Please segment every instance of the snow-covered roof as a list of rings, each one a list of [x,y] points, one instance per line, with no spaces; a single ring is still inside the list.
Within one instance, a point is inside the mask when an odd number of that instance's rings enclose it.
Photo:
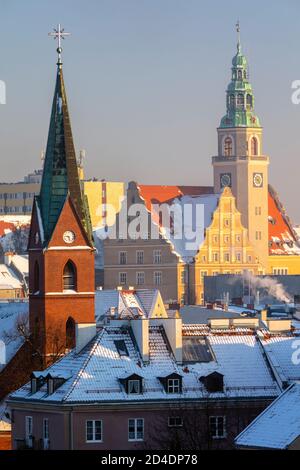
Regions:
[[[5,334],[5,332],[8,333],[13,332],[15,328],[16,322],[21,315],[24,319],[28,318],[29,310],[28,300],[23,300],[21,301],[0,302],[0,341],[4,341],[4,351],[2,350],[3,355],[5,355],[4,362],[2,356],[0,362],[0,370],[11,360],[17,351],[23,343],[23,339],[20,337],[14,338],[10,341],[7,341]]]
[[[0,289],[20,289],[22,288],[22,284],[16,275],[9,267],[4,264],[0,264]]]
[[[188,365],[188,370],[182,366],[176,363],[166,344],[161,327],[152,325],[149,329],[149,363],[143,363],[129,330],[114,326],[108,326],[102,329],[91,343],[78,354],[73,350],[52,366],[47,369],[53,375],[60,373],[67,373],[72,376],[51,395],[47,395],[46,385],[32,395],[29,383],[11,395],[13,399],[38,400],[50,402],[61,402],[65,403],[125,401],[170,400],[181,398],[194,399],[208,398],[208,393],[198,378],[216,371],[224,375],[224,391],[209,394],[209,398],[260,397],[276,397],[280,391],[263,356],[261,348],[254,334],[249,331],[239,334],[215,334],[206,330],[205,336],[213,353],[211,362],[199,362]],[[133,374],[137,374],[143,377],[144,382],[143,395],[127,395],[119,379]],[[183,383],[182,394],[166,394],[158,377],[167,376],[172,373],[183,375]],[[119,340],[124,341],[128,352],[128,356],[119,355],[115,342]]]
[[[261,342],[271,365],[278,375],[278,376],[282,382],[290,382],[296,380],[300,380],[300,362],[299,358],[300,356],[299,352],[300,346],[300,337],[287,335],[272,335],[270,338],[261,340]]]
[[[24,275],[25,276],[27,276],[29,273],[29,264],[28,255],[22,255],[14,254],[11,259],[11,261],[18,271]]]
[[[99,325],[104,319],[104,317],[110,314],[112,309],[114,309],[114,316],[140,316],[144,318],[152,317],[154,303],[160,296],[160,292],[156,289],[121,290],[109,289],[105,290],[97,290],[95,294],[95,313],[96,321]],[[161,307],[163,307],[163,303],[161,299]]]
[[[7,432],[11,431],[11,422],[8,416],[9,412],[9,408],[6,403],[4,399],[1,403],[0,401],[0,432]]]
[[[261,414],[236,438],[235,442],[238,447],[263,448],[266,449],[278,449],[283,450],[289,447],[296,439],[300,437],[300,383],[294,383],[282,394]]]

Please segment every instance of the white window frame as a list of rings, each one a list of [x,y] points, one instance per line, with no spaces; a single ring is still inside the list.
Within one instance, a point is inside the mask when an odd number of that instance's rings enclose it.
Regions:
[[[127,265],[127,251],[120,251],[119,254],[119,265],[123,266],[126,265]],[[124,256],[125,261],[123,264],[121,261],[121,257]]]
[[[94,420],[90,419],[88,420],[86,420],[85,433],[85,439],[87,444],[92,443],[102,443],[103,441],[103,420],[99,419]],[[100,422],[101,424],[101,439],[95,439],[96,433],[96,422]],[[92,422],[92,431],[93,439],[91,440],[89,439],[88,441],[87,431],[88,423]]]
[[[33,417],[31,416],[25,416],[25,438],[26,444],[28,447],[32,447],[33,445]],[[30,426],[29,424],[30,422]]]
[[[153,264],[158,265],[162,264],[162,254],[161,250],[156,249],[154,250],[153,251]]]
[[[209,427],[212,439],[218,440],[220,439],[224,439],[227,437],[226,428],[226,416],[209,416]],[[214,419],[216,423],[215,422],[216,434],[214,435],[212,435],[211,430],[213,425],[212,422]],[[220,419],[222,419],[222,431],[221,433],[219,432],[218,421]]]
[[[49,440],[49,419],[47,418],[43,418],[43,437],[44,441],[45,439]]]
[[[140,442],[144,441],[144,418],[129,418],[128,421],[128,442]],[[142,423],[142,432],[143,436],[142,438],[138,438],[137,436],[138,428],[138,421],[141,421]],[[130,422],[134,421],[134,438],[130,437]]]
[[[141,394],[141,387],[140,380],[135,379],[131,379],[129,380],[128,381],[128,394],[131,394],[136,395]],[[130,391],[131,385],[132,383],[133,385],[133,383],[138,385],[138,390],[139,391],[135,392]]]
[[[183,418],[179,416],[170,416],[172,417],[168,417],[168,427],[175,428],[179,428],[183,427]],[[172,424],[172,420],[174,420],[174,424]],[[175,422],[179,420],[181,421],[179,422]]]
[[[126,285],[127,285],[127,272],[119,272],[119,284],[123,286]],[[123,275],[125,276],[125,281],[124,283],[121,279],[122,274]]]
[[[136,253],[136,264],[139,265],[143,265],[144,263],[144,250],[137,250]],[[141,255],[141,259],[139,258]]]
[[[157,286],[163,285],[162,284],[162,271],[154,271],[153,275],[154,285]],[[159,282],[157,282],[158,280],[159,278]]]
[[[140,286],[145,284],[145,272],[141,271],[137,271],[139,272],[136,272],[136,282],[137,286]],[[140,282],[139,280],[141,276],[143,280],[143,282]]]
[[[180,393],[180,379],[178,378],[172,378],[167,379],[167,393],[171,394],[175,394]]]

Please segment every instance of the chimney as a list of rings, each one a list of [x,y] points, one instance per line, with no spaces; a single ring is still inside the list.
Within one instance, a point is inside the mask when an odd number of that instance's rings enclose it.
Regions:
[[[267,311],[268,310],[265,309],[261,310],[261,321],[265,323],[266,323],[267,319]]]
[[[12,252],[6,252],[4,255],[4,261],[5,265],[10,266],[12,259],[14,255],[14,253]]]
[[[177,311],[174,318],[164,318],[159,320],[158,324],[160,324],[164,327],[165,333],[177,363],[182,363],[182,319]]]
[[[134,335],[138,348],[144,362],[149,362],[149,320],[147,319],[135,319],[130,321],[130,325]]]
[[[76,341],[76,345],[75,349],[77,354],[96,336],[96,323],[76,323],[76,329],[75,333]]]

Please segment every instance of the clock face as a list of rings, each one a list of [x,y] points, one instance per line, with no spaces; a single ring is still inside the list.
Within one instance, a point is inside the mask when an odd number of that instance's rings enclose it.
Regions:
[[[75,238],[75,235],[73,231],[65,231],[63,235],[63,238],[64,242],[69,244],[73,242],[74,242]]]
[[[221,188],[230,187],[231,187],[231,175],[230,173],[220,174],[220,182]]]
[[[253,176],[253,185],[258,188],[263,186],[263,174],[261,173],[254,173]]]

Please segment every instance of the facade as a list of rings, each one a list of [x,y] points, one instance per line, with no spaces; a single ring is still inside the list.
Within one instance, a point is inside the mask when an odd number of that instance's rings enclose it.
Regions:
[[[22,182],[10,183],[0,183],[0,214],[15,215],[29,215],[31,214],[34,196],[39,192],[41,177],[41,170],[37,170],[32,174],[27,175]]]
[[[132,319],[113,319],[91,340],[82,343],[78,332],[79,346],[46,370],[33,372],[30,382],[11,395],[8,402],[13,416],[12,443],[13,448],[31,447],[36,448],[92,450],[135,450],[142,449],[171,450],[176,443],[182,450],[229,449],[234,447],[234,438],[272,402],[291,379],[300,375],[295,366],[288,377],[286,359],[291,343],[297,339],[296,331],[271,333],[264,329],[241,327],[238,318],[236,327],[232,318],[231,328],[219,330],[217,326],[193,325],[183,325],[180,318],[166,318]],[[279,363],[283,373],[278,375]]]

